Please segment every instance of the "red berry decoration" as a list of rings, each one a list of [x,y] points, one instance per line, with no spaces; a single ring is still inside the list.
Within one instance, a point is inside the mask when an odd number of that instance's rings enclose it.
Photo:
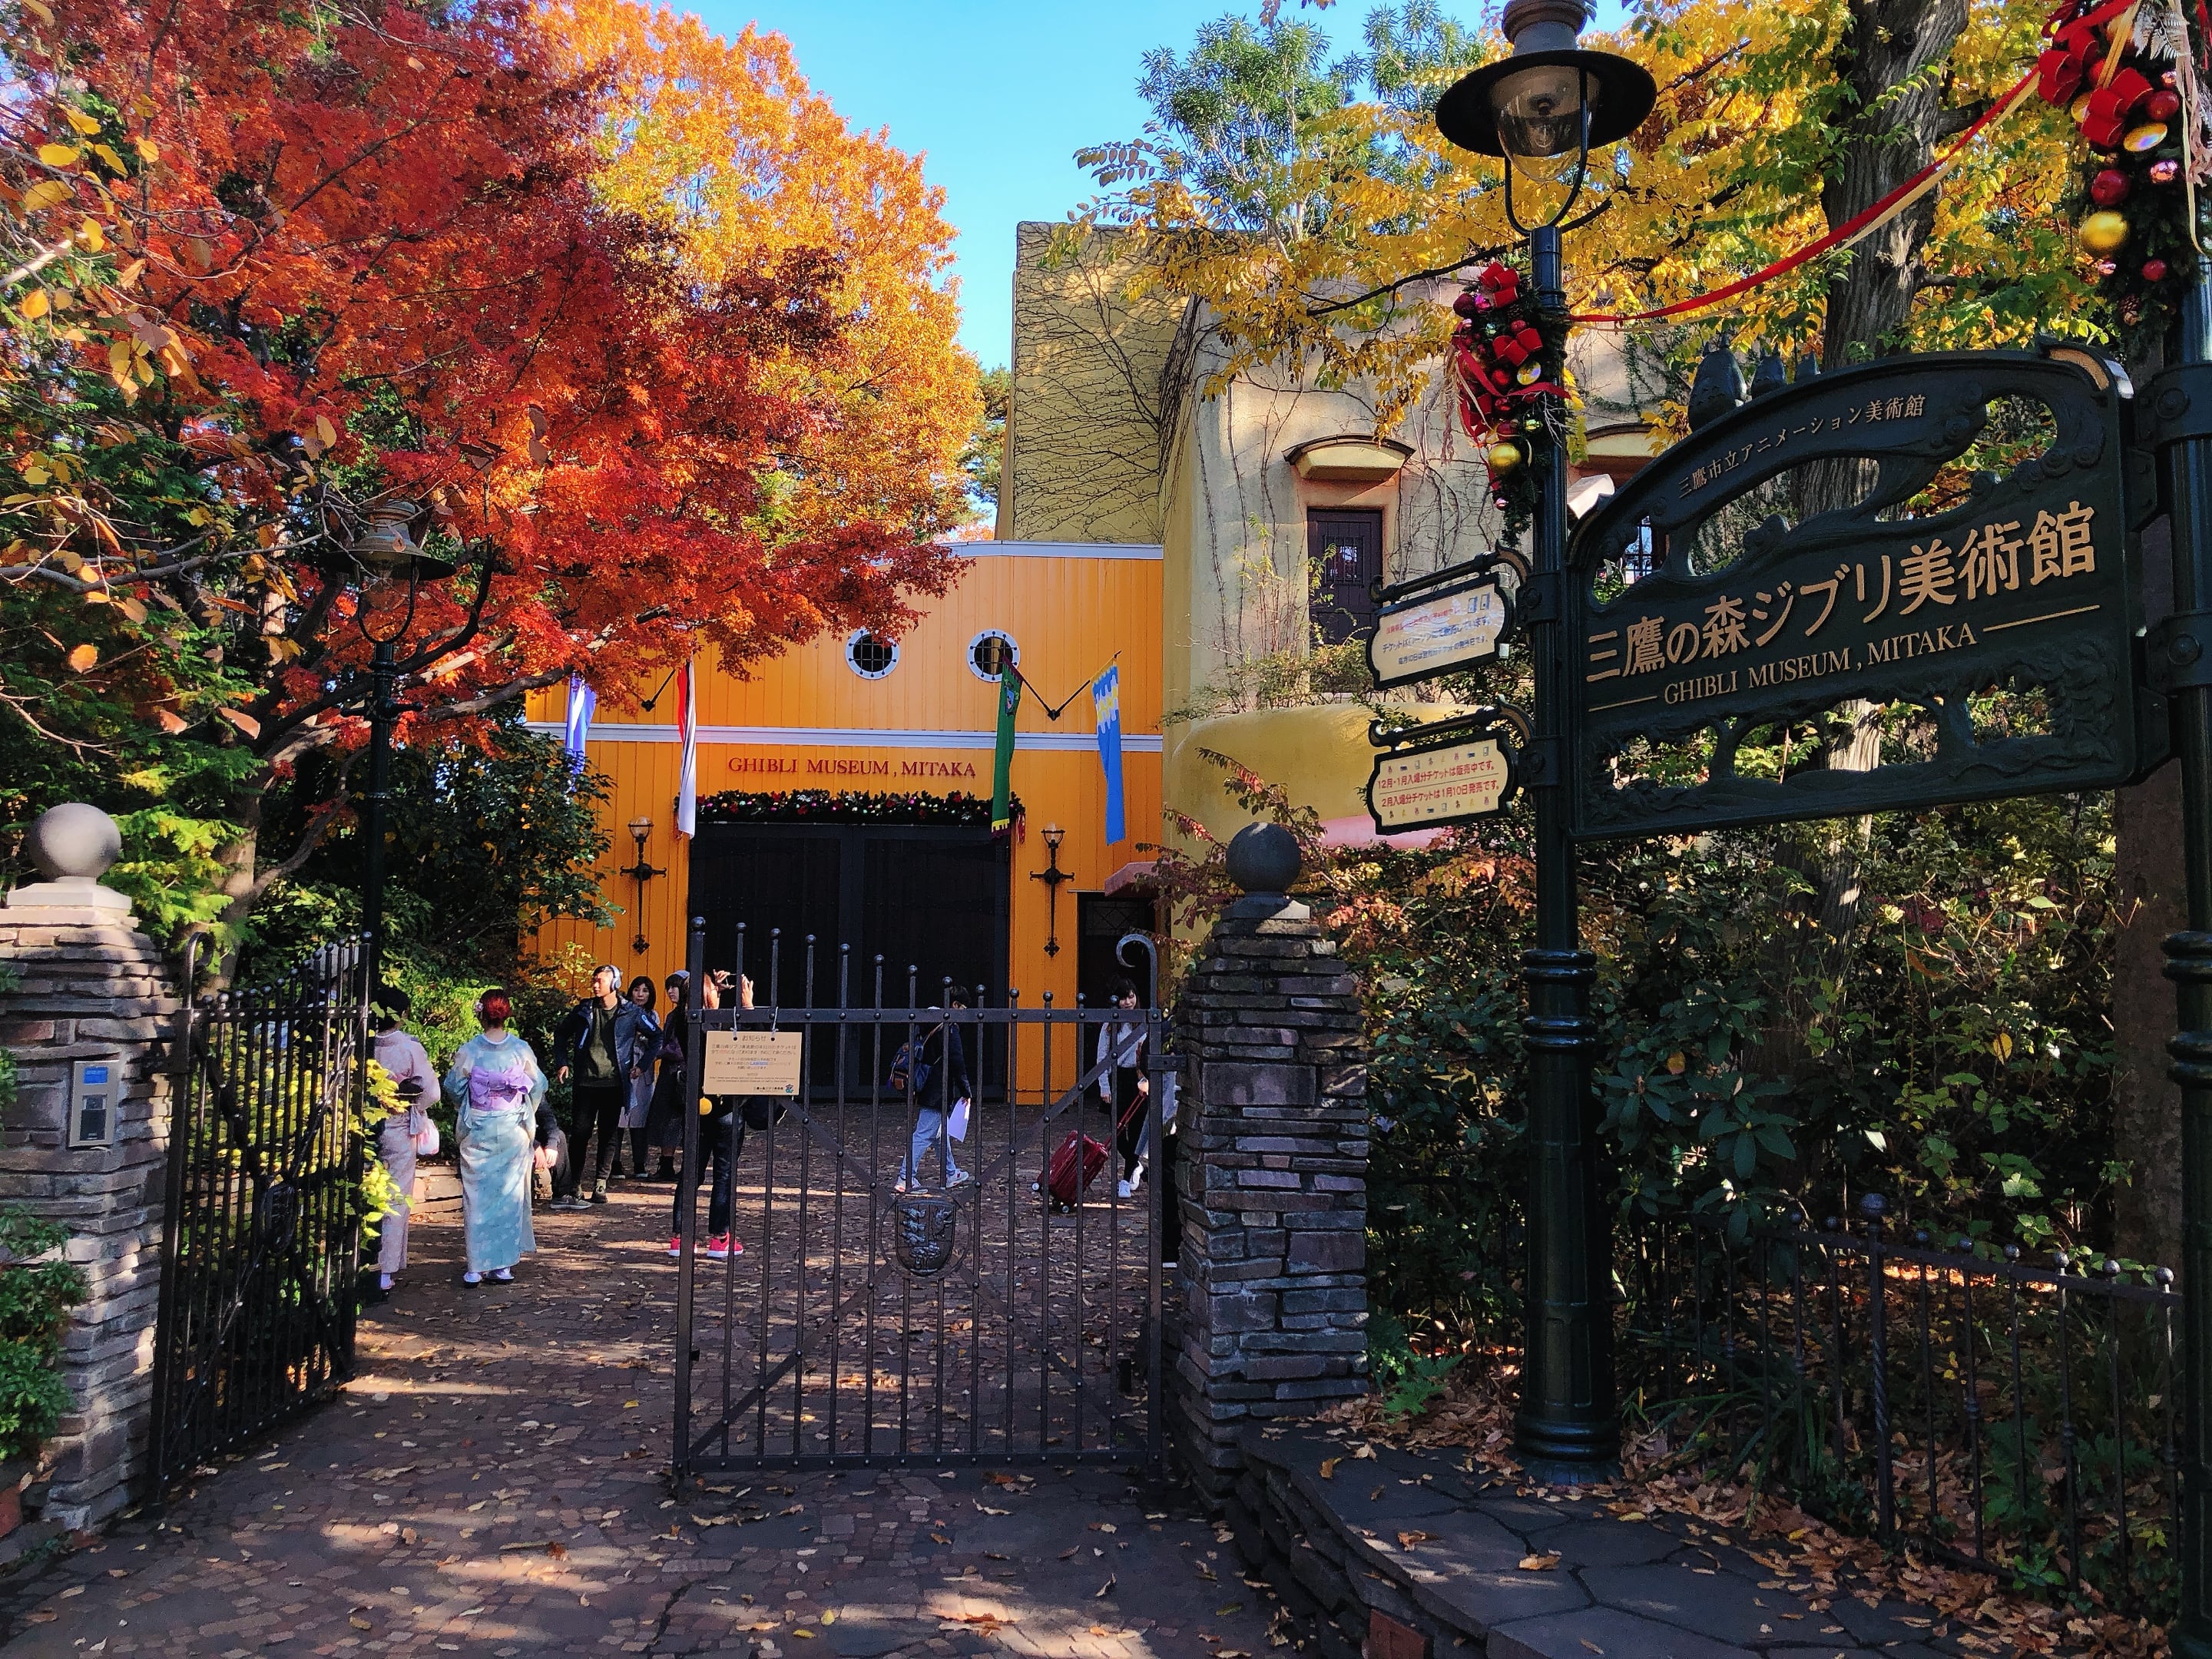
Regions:
[[[2089,192],[2094,202],[2101,206],[2112,206],[2125,199],[2130,193],[2130,181],[2127,174],[2118,168],[2106,167],[2098,172],[2092,179]]]
[[[2161,281],[2167,276],[2169,268],[2166,260],[2154,258],[2144,262],[2141,267],[2141,275],[2146,281],[2155,283]]]
[[[2147,119],[2160,122],[2170,122],[2181,112],[2181,100],[2178,92],[2171,89],[2161,89],[2153,93],[2144,105],[2144,114]]]

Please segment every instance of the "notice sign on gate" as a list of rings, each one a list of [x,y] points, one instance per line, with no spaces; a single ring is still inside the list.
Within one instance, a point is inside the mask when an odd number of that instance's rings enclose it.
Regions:
[[[1395,745],[1376,755],[1367,792],[1370,812],[1379,835],[1466,822],[1494,815],[1505,808],[1517,781],[1517,753],[1503,732],[1462,720],[1400,733]]]
[[[799,1091],[804,1043],[803,1033],[740,1030],[707,1032],[702,1093],[710,1096],[752,1096],[796,1097]]]

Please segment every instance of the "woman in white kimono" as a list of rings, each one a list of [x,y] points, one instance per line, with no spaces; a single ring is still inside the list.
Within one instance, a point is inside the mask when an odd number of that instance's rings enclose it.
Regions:
[[[416,1175],[415,1139],[428,1126],[428,1102],[440,1086],[437,1075],[422,1043],[399,1025],[412,1004],[404,990],[387,987],[377,995],[379,1029],[373,1045],[373,1058],[391,1079],[403,1108],[386,1119],[379,1130],[381,1158],[399,1195],[397,1208],[380,1221],[380,1289],[389,1293],[406,1265],[409,1225]]]
[[[549,1085],[528,1042],[506,1029],[513,1007],[504,990],[493,989],[478,1000],[477,1010],[485,1030],[462,1045],[444,1079],[445,1096],[459,1108],[459,1142],[467,1262],[462,1282],[478,1285],[487,1274],[497,1283],[512,1283],[514,1265],[536,1248],[531,1215],[531,1181],[536,1110]]]

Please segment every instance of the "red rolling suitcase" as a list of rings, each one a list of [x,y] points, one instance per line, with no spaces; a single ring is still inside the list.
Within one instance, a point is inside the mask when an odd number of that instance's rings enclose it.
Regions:
[[[1050,1157],[1047,1184],[1051,1200],[1060,1207],[1072,1207],[1107,1160],[1107,1149],[1100,1141],[1073,1130]],[[1080,1171],[1077,1171],[1079,1144]]]

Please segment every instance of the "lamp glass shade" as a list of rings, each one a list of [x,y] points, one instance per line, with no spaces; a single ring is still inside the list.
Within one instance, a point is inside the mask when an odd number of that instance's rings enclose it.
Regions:
[[[1601,91],[1573,64],[1540,63],[1500,76],[1489,90],[1498,141],[1512,164],[1534,182],[1557,183],[1583,161],[1586,100],[1594,106]]]
[[[627,826],[635,839],[641,842],[648,836],[653,827],[653,821],[646,817],[630,820]]]

